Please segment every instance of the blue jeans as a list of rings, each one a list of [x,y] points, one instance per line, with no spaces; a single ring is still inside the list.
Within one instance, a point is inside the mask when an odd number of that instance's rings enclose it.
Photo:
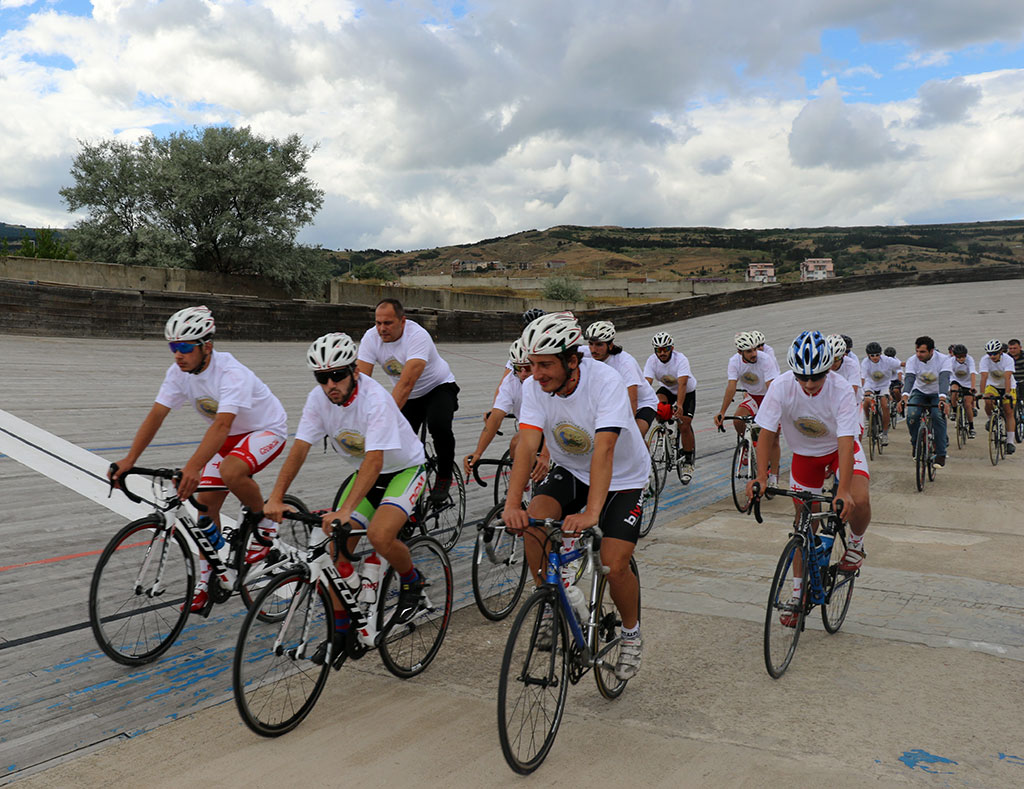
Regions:
[[[947,425],[946,418],[939,407],[939,394],[929,395],[916,390],[910,394],[907,412],[907,421],[912,447],[916,446],[919,424],[923,407],[929,407],[934,437],[935,455],[940,456],[945,456],[947,451]]]

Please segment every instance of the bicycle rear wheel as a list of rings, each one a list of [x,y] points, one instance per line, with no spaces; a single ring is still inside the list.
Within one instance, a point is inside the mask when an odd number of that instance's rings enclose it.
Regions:
[[[568,684],[568,658],[566,625],[554,590],[543,588],[536,591],[521,608],[511,628],[504,652],[499,680],[497,713],[499,737],[504,757],[511,769],[520,774],[530,774],[539,767],[552,747],[564,710]],[[552,641],[546,650],[537,643],[545,611],[551,612]]]
[[[273,546],[267,556],[253,565],[246,565],[243,561],[239,567],[241,578],[239,588],[240,596],[246,608],[251,608],[256,598],[273,577],[293,565]],[[279,538],[297,548],[305,548],[308,544],[308,538],[311,528],[297,521],[285,519],[279,526]],[[309,510],[301,499],[291,494],[286,494],[283,498],[283,503],[299,512],[308,514]]]
[[[472,571],[472,588],[477,607],[486,618],[496,622],[506,618],[516,606],[524,589],[528,569],[522,536],[509,533],[504,529],[494,529],[495,525],[500,524],[504,503],[491,509],[480,526],[474,548]]]
[[[804,623],[806,608],[804,602],[793,597],[794,561],[802,553],[802,540],[794,535],[788,542],[779,560],[772,583],[767,605],[764,632],[764,654],[767,671],[774,678],[779,678],[787,669],[793,657]],[[802,586],[804,599],[809,593],[808,562],[802,561]]]
[[[465,519],[466,503],[465,484],[461,472],[457,466],[452,467],[453,477],[447,494],[443,501],[438,504],[431,503],[426,497],[436,484],[436,466],[428,463],[426,491],[418,503],[419,517],[419,526],[421,533],[437,540],[446,551],[450,551],[457,543],[461,535]]]
[[[179,635],[187,619],[195,581],[193,559],[189,546],[181,532],[164,526],[161,519],[151,516],[128,523],[108,542],[98,561],[91,581],[88,604],[90,624],[98,645],[113,660],[124,665],[137,666],[153,661],[166,651]]]
[[[280,736],[295,728],[311,711],[324,687],[333,658],[317,666],[310,659],[321,643],[332,638],[334,630],[333,607],[326,589],[318,583],[310,583],[304,567],[275,576],[264,588],[245,617],[239,635],[232,668],[232,684],[236,705],[243,720],[255,733],[268,737]]]
[[[415,568],[427,582],[417,611],[409,622],[392,627],[380,641],[379,648],[382,661],[390,672],[403,679],[415,676],[427,668],[439,650],[450,622],[453,600],[453,586],[451,565],[447,554],[435,538],[419,536],[409,541],[408,546]],[[380,586],[380,601],[378,607],[378,630],[383,633],[397,606],[401,583],[400,578],[393,568],[389,568]]]
[[[598,690],[605,699],[616,699],[623,691],[629,680],[620,680],[615,673],[615,667],[618,662],[620,634],[622,618],[611,596],[606,576],[602,575],[599,580],[597,595],[597,627],[591,638],[590,648],[594,655],[602,658],[604,665],[595,665],[594,674]],[[638,611],[640,608],[639,571],[633,556],[629,566],[638,584]],[[604,649],[609,650],[601,655]]]
[[[658,474],[657,466],[652,458],[651,469],[648,482],[643,489],[641,496],[642,511],[639,532],[640,537],[646,536],[652,531],[657,512],[660,496],[657,478]]]
[[[731,484],[734,503],[739,512],[745,513],[747,505],[746,483],[753,475],[751,471],[751,465],[753,461],[752,454],[746,440],[742,439],[737,442],[733,455],[731,470]]]
[[[825,602],[821,607],[823,625],[828,633],[833,634],[839,630],[846,618],[852,597],[857,572],[852,573],[839,571],[838,564],[845,552],[846,543],[844,531],[839,530],[833,542],[828,566],[822,570]]]

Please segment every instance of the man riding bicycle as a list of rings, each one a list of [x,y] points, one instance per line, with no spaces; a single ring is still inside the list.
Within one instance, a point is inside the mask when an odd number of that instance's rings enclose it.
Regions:
[[[388,561],[401,578],[400,596],[394,615],[396,623],[404,623],[414,616],[427,580],[414,568],[409,549],[397,536],[411,514],[425,483],[423,446],[391,396],[378,382],[356,370],[357,347],[352,339],[345,333],[332,333],[317,338],[307,349],[306,360],[317,382],[307,397],[294,442],[263,511],[272,521],[281,522],[286,507],[282,499],[304,463],[311,446],[328,437],[335,452],[361,462],[357,471],[350,476],[333,510],[323,515],[322,530],[331,537],[335,520],[365,528],[374,550]],[[335,621],[333,654],[340,654],[341,643],[349,627],[349,616],[339,600],[333,600]],[[344,556],[335,557],[341,576],[348,577],[354,570]],[[328,643],[325,639],[311,659],[321,665],[326,658]]]
[[[605,364],[583,357],[577,347],[583,337],[573,313],[553,313],[538,319],[525,328],[522,338],[532,364],[533,377],[524,382],[519,447],[511,475],[503,519],[509,530],[525,532],[525,547],[536,584],[542,583],[541,569],[545,561],[542,530],[529,526],[528,519],[563,519],[563,531],[577,534],[596,524],[602,529],[601,563],[609,569],[608,584],[622,620],[621,647],[615,671],[620,680],[633,678],[640,668],[642,648],[639,619],[639,584],[629,565],[638,538],[642,511],[642,490],[648,479],[651,460],[637,425],[621,376]],[[543,438],[556,465],[535,491],[526,512],[520,506],[533,458]],[[547,618],[541,644],[552,648],[552,620]]]
[[[1001,340],[992,339],[985,346],[985,355],[979,363],[980,380],[979,389],[985,396],[997,396],[1006,395],[1007,399],[1003,401],[1002,406],[1007,428],[1006,455],[1015,453],[1015,431],[1014,410],[1017,394],[1014,382],[1014,360],[1005,352]],[[991,418],[993,407],[992,401],[985,400],[985,413]]]
[[[768,476],[761,459],[778,447],[778,425],[792,450],[791,489],[821,494],[826,476],[837,473],[838,481],[835,499],[841,506],[840,518],[850,524],[850,538],[838,569],[852,573],[859,569],[866,555],[863,545],[871,515],[867,461],[859,441],[859,408],[851,386],[841,375],[830,371],[834,362],[832,345],[818,331],[805,331],[796,337],[786,354],[790,369],[775,380],[761,404],[754,422],[762,427],[758,450],[758,477],[747,484],[747,498],[754,498],[756,483],[759,496],[768,484]],[[802,600],[802,557],[798,552],[794,558],[794,601]],[[791,607],[780,614],[783,626],[794,627],[798,620],[797,607]],[[795,512],[799,516],[801,503],[794,498]]]
[[[177,487],[179,497],[184,500],[199,490],[196,498],[213,524],[200,519],[213,544],[217,544],[221,509],[229,491],[254,514],[263,511],[263,497],[253,476],[276,459],[287,441],[287,414],[279,401],[262,381],[230,353],[213,350],[215,322],[206,305],[179,310],[166,322],[165,335],[174,357],[152,407],[138,429],[128,454],[112,466],[107,476],[115,482],[132,467],[156,435],[169,412],[189,403],[210,424],[195,451],[183,467]],[[209,563],[200,557],[200,574],[189,609],[195,613],[203,612],[209,601],[208,586],[211,570]],[[264,559],[270,546],[257,543],[248,549],[245,560],[249,565]],[[269,542],[276,534],[276,524],[264,517],[258,527],[261,536]]]
[[[905,364],[904,388],[899,410],[906,411],[908,430],[912,447],[915,451],[921,411],[925,406],[930,410],[935,440],[935,466],[941,468],[945,466],[947,446],[947,429],[946,416],[949,412],[948,392],[951,375],[950,366],[950,356],[936,352],[933,339],[927,335],[915,339],[915,356],[909,358]]]
[[[672,416],[678,421],[678,437],[682,452],[682,471],[681,480],[685,485],[691,480],[695,463],[695,438],[691,423],[695,412],[697,382],[691,371],[687,357],[674,348],[674,339],[666,332],[658,332],[651,338],[654,351],[645,362],[643,374],[649,384],[653,385],[656,379],[660,384],[655,393],[659,401],[659,411],[665,406],[671,407]]]
[[[635,358],[614,342],[616,334],[614,325],[609,321],[596,321],[588,326],[585,333],[590,357],[599,362],[603,362],[617,371],[625,383],[629,399],[639,431],[644,437],[655,418],[658,404],[658,399],[650,385],[645,379]]]
[[[889,357],[882,356],[882,346],[876,342],[869,342],[865,349],[866,357],[861,361],[860,370],[861,379],[864,383],[865,391],[874,395],[876,406],[881,415],[882,431],[881,440],[882,446],[888,446],[888,432],[890,425],[890,402],[889,393],[890,387],[900,368],[898,363]],[[865,421],[869,415],[865,411]]]
[[[959,398],[963,398],[965,411],[968,422],[968,438],[972,439],[976,437],[974,425],[974,412],[977,368],[974,359],[968,353],[966,346],[962,344],[953,344],[952,351],[950,393],[951,410],[955,412]]]

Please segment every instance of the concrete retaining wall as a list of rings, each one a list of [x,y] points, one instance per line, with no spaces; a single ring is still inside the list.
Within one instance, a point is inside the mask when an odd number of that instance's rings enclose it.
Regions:
[[[428,289],[424,287],[409,287],[386,285],[373,285],[355,282],[342,278],[335,278],[330,285],[330,302],[375,305],[385,298],[398,298],[406,308],[421,308],[443,310],[522,312],[532,307],[538,307],[546,311],[587,309],[589,305],[584,302],[578,303],[460,292],[444,289]]]
[[[586,296],[606,298],[634,298],[651,297],[667,299],[764,287],[757,283],[681,281],[630,282],[621,278],[604,278],[600,279],[574,279]],[[561,272],[555,270],[544,277],[526,277],[455,275],[418,275],[402,277],[402,285],[439,288],[460,287],[489,288],[502,288],[520,291],[542,291],[549,277],[558,276]]]

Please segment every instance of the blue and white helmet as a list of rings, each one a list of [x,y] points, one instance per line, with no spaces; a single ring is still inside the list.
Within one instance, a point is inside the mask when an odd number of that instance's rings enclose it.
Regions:
[[[795,338],[788,351],[787,358],[789,366],[795,373],[803,375],[816,375],[828,371],[834,360],[834,353],[831,344],[817,331],[804,331]]]

